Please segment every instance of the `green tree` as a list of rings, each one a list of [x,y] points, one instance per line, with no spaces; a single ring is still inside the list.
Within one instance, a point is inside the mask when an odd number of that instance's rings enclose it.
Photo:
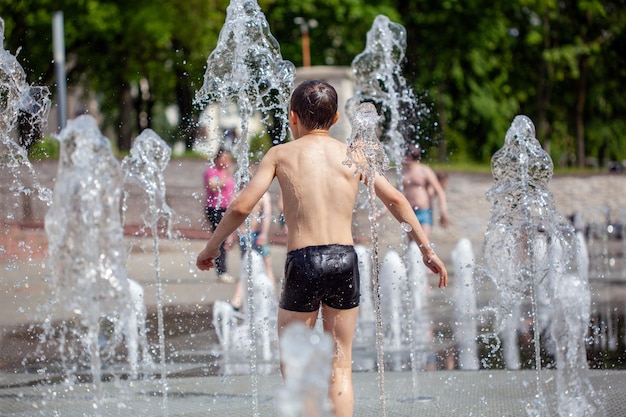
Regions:
[[[512,10],[511,4],[507,2],[445,0],[445,1],[422,0],[414,2],[398,2],[398,6],[410,39],[407,71],[415,80],[416,91],[426,90],[434,102],[443,140],[438,142],[440,160],[474,159],[485,160],[500,146],[505,131],[520,107],[520,93],[512,88],[510,75],[514,67],[512,52],[513,39],[509,31],[509,16]]]
[[[382,14],[407,28],[408,40],[405,77],[420,98],[433,108],[434,121],[424,120],[443,140],[432,141],[440,161],[471,160],[486,162],[501,145],[511,120],[519,112],[530,116],[537,128],[537,136],[558,164],[584,164],[588,156],[603,162],[626,159],[624,132],[626,100],[620,92],[624,87],[626,6],[622,0],[516,0],[504,1],[470,0],[417,0],[412,2],[387,0],[371,4],[361,0],[304,0],[296,3],[286,0],[258,0],[284,57],[298,65],[302,64],[301,32],[293,18],[316,19],[318,26],[310,29],[312,65],[348,65],[364,48],[366,34],[377,15]],[[103,128],[112,129],[120,150],[129,148],[132,137],[145,127],[153,127],[166,141],[182,140],[191,147],[199,109],[192,106],[194,94],[202,84],[206,59],[215,47],[229,0],[190,0],[183,5],[175,0],[5,0],[0,3],[0,15],[5,21],[5,48],[17,55],[32,84],[47,84],[55,96],[51,22],[53,13],[61,9],[65,16],[68,86],[82,86],[86,96],[97,100],[104,115]],[[166,107],[176,105],[181,115],[178,126],[172,127],[163,121]]]
[[[311,65],[350,65],[354,57],[362,51],[365,45],[365,37],[376,16],[380,14],[386,15],[392,20],[397,21],[400,16],[390,0],[377,2],[373,4],[363,0],[304,0],[296,2],[288,0],[260,0],[259,4],[266,16],[273,34],[281,46],[281,51],[283,58],[291,61],[297,66],[302,65],[303,60],[302,55],[300,26],[293,21],[297,17],[301,17],[306,20],[315,19],[318,23],[318,27],[310,29],[311,59]]]
[[[60,1],[32,0],[8,0],[0,4],[0,16],[4,18],[7,26],[6,37],[10,50],[21,48],[21,61],[34,81],[50,85],[54,84],[54,67],[51,62],[52,54],[51,23],[53,14],[60,9],[64,14],[68,86],[82,85],[87,96],[97,98],[104,117],[102,128],[110,128],[116,132],[118,147],[123,150],[130,149],[131,139],[144,128],[151,127],[155,118],[162,118],[165,105],[177,102],[181,115],[178,132],[158,132],[171,142],[181,137],[190,146],[193,140],[193,129],[198,111],[192,104],[193,93],[201,84],[206,58],[216,43],[220,27],[223,23],[227,2],[219,0],[208,1],[190,0],[183,7],[174,0],[149,1],[141,0],[130,2],[119,0],[64,0]],[[162,111],[160,115],[153,114],[156,107]]]
[[[574,163],[583,167],[589,154],[603,160],[601,147],[590,146],[607,133],[605,129],[597,123],[599,115],[594,108],[599,104],[602,108],[601,113],[618,116],[611,111],[612,106],[603,106],[606,101],[605,89],[617,79],[608,79],[602,72],[610,70],[622,83],[625,79],[613,70],[624,59],[615,57],[616,40],[623,40],[624,24],[624,7],[608,1],[548,1],[524,0],[520,3],[520,18],[517,22],[521,33],[521,42],[516,53],[525,62],[515,76],[523,78],[523,85],[534,86],[530,91],[534,97],[534,115],[537,120],[538,136],[544,139],[544,146],[560,164]],[[522,68],[530,68],[534,61],[537,70],[522,74]],[[614,124],[617,120],[606,120],[602,123]],[[598,126],[590,131],[588,126]]]

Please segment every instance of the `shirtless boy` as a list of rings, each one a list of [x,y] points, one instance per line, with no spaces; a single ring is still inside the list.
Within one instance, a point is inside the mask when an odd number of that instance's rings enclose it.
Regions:
[[[421,150],[419,146],[414,145],[410,145],[406,153],[406,158],[403,162],[403,182],[404,194],[411,205],[426,235],[430,237],[433,224],[433,208],[431,204],[432,196],[430,190],[432,190],[439,201],[440,215],[440,223],[443,227],[447,227],[449,222],[448,217],[446,196],[442,186],[435,172],[429,167],[420,162],[421,156]]]
[[[348,167],[342,163],[346,158],[347,145],[329,136],[329,129],[338,119],[336,90],[326,82],[314,80],[302,82],[293,92],[290,103],[289,122],[294,141],[272,147],[261,161],[257,172],[248,185],[231,204],[215,232],[197,258],[197,268],[206,270],[214,266],[214,259],[219,255],[220,245],[245,219],[276,177],[282,190],[284,213],[288,229],[287,255],[284,280],[278,314],[278,326],[279,338],[287,326],[294,322],[302,322],[313,328],[320,309],[324,330],[333,336],[335,347],[329,393],[337,417],[349,417],[353,415],[354,403],[352,379],[352,345],[357,319],[360,294],[357,256],[354,250],[351,227],[353,210],[361,178],[355,175],[355,168]],[[429,241],[406,198],[382,176],[377,176],[374,183],[376,194],[399,222],[408,223],[412,228],[410,235],[417,242],[425,263],[434,273],[439,274],[439,287],[447,286],[447,272],[443,263],[430,246]]]

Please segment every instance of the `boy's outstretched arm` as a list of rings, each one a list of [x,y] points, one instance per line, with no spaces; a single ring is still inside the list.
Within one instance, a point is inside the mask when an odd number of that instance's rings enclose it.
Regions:
[[[440,276],[439,287],[446,287],[448,278],[447,271],[442,261],[431,247],[430,243],[408,201],[402,193],[390,184],[384,176],[376,175],[374,186],[376,194],[395,218],[400,222],[408,224],[411,228],[410,233],[422,254],[425,265],[433,272]]]

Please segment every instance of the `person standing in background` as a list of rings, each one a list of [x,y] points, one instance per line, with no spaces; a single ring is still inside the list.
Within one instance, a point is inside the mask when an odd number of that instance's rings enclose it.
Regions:
[[[248,237],[248,228],[245,222],[239,227],[239,242],[242,258],[246,257],[247,242],[249,236],[251,239],[250,247],[261,256],[265,269],[266,275],[275,287],[275,282],[270,253],[269,234],[272,221],[272,205],[270,193],[266,192],[250,214],[250,232]],[[241,280],[239,280],[236,285],[235,290],[231,299],[230,303],[235,311],[239,311],[243,303],[242,297],[243,291]]]
[[[251,234],[251,247],[262,257],[268,278],[274,283],[274,278],[270,253],[269,234],[272,221],[272,205],[270,193],[266,192],[261,199],[251,214],[250,230]],[[240,227],[240,247],[242,255],[244,257],[247,246],[247,242],[246,227]]]
[[[403,190],[406,197],[413,209],[427,237],[431,237],[430,236],[434,222],[433,217],[433,209],[431,202],[436,195],[439,202],[440,214],[440,223],[442,227],[447,227],[449,223],[447,208],[447,202],[445,192],[435,172],[429,167],[421,163],[421,150],[418,144],[411,144],[407,150],[402,169],[403,183]]]
[[[213,159],[213,164],[206,169],[204,173],[204,184],[206,192],[205,213],[212,233],[214,232],[235,195],[234,166],[230,152],[224,148],[220,148]],[[225,283],[234,283],[235,279],[228,273],[226,261],[226,250],[232,246],[232,238],[228,238],[220,247],[220,254],[215,260],[215,265],[218,276],[218,280]]]

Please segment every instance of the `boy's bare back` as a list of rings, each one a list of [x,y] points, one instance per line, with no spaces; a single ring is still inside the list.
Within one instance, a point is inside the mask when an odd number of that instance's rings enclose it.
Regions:
[[[352,217],[359,181],[359,177],[354,175],[356,169],[345,166],[343,162],[346,158],[347,145],[323,133],[311,132],[292,142],[273,147],[266,162],[272,162],[283,194],[284,212],[289,230],[288,251],[314,245],[341,244],[352,245]]]
[[[214,266],[214,260],[219,254],[219,246],[248,216],[270,186],[274,178],[278,178],[281,187],[284,215],[289,229],[287,250],[292,251],[310,246],[343,245],[353,245],[352,228],[352,216],[360,179],[355,167],[348,167],[343,163],[347,158],[347,145],[329,136],[329,129],[338,119],[336,91],[328,83],[317,80],[303,82],[293,91],[290,105],[289,122],[294,141],[271,147],[261,161],[257,171],[247,186],[231,204],[222,220],[204,249],[198,256],[196,264],[203,271]],[[440,286],[447,285],[447,273],[443,264],[431,247],[427,237],[406,197],[382,176],[377,174],[373,181],[377,196],[396,219],[409,226],[411,238],[418,243],[425,264],[435,273],[440,275]]]

